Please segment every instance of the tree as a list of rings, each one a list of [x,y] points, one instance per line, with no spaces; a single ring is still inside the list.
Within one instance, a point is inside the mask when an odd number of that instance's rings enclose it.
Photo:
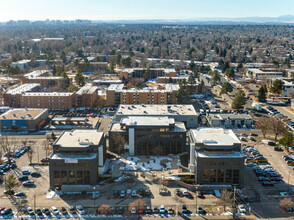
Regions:
[[[262,117],[258,118],[258,119],[255,124],[255,126],[257,129],[261,129],[261,131],[263,135],[264,139],[266,135],[270,129],[268,117]]]
[[[277,138],[280,134],[284,134],[287,130],[286,126],[279,120],[279,119],[273,117],[269,118],[270,127],[271,131],[275,134],[275,140],[277,140]]]
[[[225,75],[231,79],[234,79],[235,75],[235,72],[233,68],[227,68],[225,72]]]
[[[233,89],[232,85],[228,82],[224,82],[222,85],[222,87],[221,92],[224,93],[232,92],[233,90]]]
[[[238,90],[236,94],[235,95],[234,99],[232,103],[232,108],[235,109],[243,109],[245,104],[246,104],[246,100],[245,93],[244,94],[243,90]]]
[[[146,205],[146,204],[142,199],[138,199],[133,202],[129,203],[128,208],[129,211],[133,210],[132,209],[132,208],[136,208],[137,211],[145,211]]]
[[[18,186],[19,184],[18,180],[17,179],[14,175],[11,174],[7,176],[7,178],[6,176],[4,180],[5,184],[5,189],[8,190],[12,189]]]
[[[282,198],[284,199],[280,200],[279,204],[280,208],[285,209],[283,210],[287,210],[287,209],[292,207],[293,205],[294,204],[292,199],[290,198]]]
[[[113,146],[110,146],[110,150],[115,151],[113,152],[117,152],[117,154],[122,154],[124,151],[124,145],[127,143],[125,137],[123,135],[119,134],[113,134],[111,137],[113,144]]]
[[[106,214],[106,215],[111,213],[111,209],[109,205],[103,204],[99,206],[98,210],[97,210],[99,214]]]
[[[266,87],[265,86],[261,86],[258,92],[258,101],[261,102],[266,102]]]
[[[180,104],[188,104],[190,101],[190,94],[187,88],[187,81],[185,80],[183,80],[179,82],[179,86],[180,86],[179,90],[178,90],[176,95],[177,99],[177,102]]]
[[[220,81],[220,77],[218,71],[216,70],[212,72],[212,76],[211,81],[214,83],[218,83]]]
[[[192,84],[190,85],[196,84],[196,80],[194,76],[192,75],[190,75],[188,79],[188,84]]]
[[[129,57],[122,59],[122,61],[121,62],[124,67],[129,68],[132,66],[132,61],[131,57]]]
[[[233,203],[232,193],[226,189],[223,189],[221,192],[220,201],[221,199],[221,205],[222,205],[224,209],[224,213],[226,211],[226,207],[229,206],[231,206]]]
[[[276,79],[272,84],[270,88],[270,92],[274,93],[275,94],[280,95],[282,93],[283,89],[283,84],[284,84],[282,80],[278,79]]]
[[[288,148],[294,145],[294,136],[292,132],[286,132],[283,136],[283,137],[279,139],[279,143],[284,146],[287,151],[290,149]]]
[[[221,67],[222,69],[222,73],[225,73],[227,70],[228,69],[230,68],[230,65],[228,61],[226,61],[226,63],[225,61]],[[220,64],[222,64],[221,60],[219,63]]]
[[[85,79],[83,75],[80,71],[78,71],[75,77],[75,82],[80,86],[84,86],[85,84]]]

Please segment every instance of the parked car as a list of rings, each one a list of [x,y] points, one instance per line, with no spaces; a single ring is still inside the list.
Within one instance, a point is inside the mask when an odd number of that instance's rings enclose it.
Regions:
[[[148,206],[147,205],[145,212],[147,214],[152,214],[152,209]]]
[[[165,214],[166,213],[165,206],[163,205],[161,205],[159,211],[160,214]]]
[[[170,215],[173,215],[174,214],[174,210],[170,207],[167,209],[167,213]]]
[[[42,175],[38,172],[32,172],[31,175],[33,177],[40,177]]]
[[[137,191],[136,190],[132,190],[132,194],[131,192],[132,197],[136,197],[137,195]]]
[[[15,191],[14,193],[14,190],[10,189],[9,190],[5,190],[4,193],[6,195],[14,195]]]
[[[197,209],[197,213],[200,214],[205,214],[205,212],[201,206],[198,206]]]
[[[124,198],[125,196],[125,191],[123,190],[121,191],[120,192],[120,198]]]
[[[25,175],[30,175],[31,172],[28,170],[22,170],[22,174]]]
[[[184,214],[188,213],[188,210],[186,205],[182,205],[182,213]]]
[[[33,181],[27,180],[29,181],[25,181],[21,184],[26,187],[33,186],[34,185],[34,181]]]
[[[25,181],[29,180],[28,179],[28,176],[25,175],[23,176],[18,177],[18,180],[22,182]]]
[[[27,195],[23,192],[16,192],[18,193],[14,193],[14,196],[18,198],[25,198],[26,196]]]
[[[1,215],[3,215],[4,216],[13,214],[12,211],[12,209],[10,208],[5,208],[2,212],[1,210]]]
[[[60,212],[61,214],[65,216],[69,214],[68,213],[65,207],[61,207]]]
[[[85,210],[84,210],[83,206],[79,205],[75,207],[77,208],[76,209],[78,213],[82,215],[86,214]]]
[[[74,206],[70,206],[69,208],[69,212],[72,214],[76,214],[76,208]]]
[[[132,214],[136,214],[137,212],[136,207],[132,207],[131,211],[129,212]]]
[[[51,216],[51,213],[49,209],[47,208],[43,208],[42,211],[46,216]]]
[[[28,207],[27,210],[28,214],[31,215],[35,215],[34,210],[30,207]]]
[[[53,206],[51,207],[51,211],[56,217],[56,215],[60,215],[59,211],[58,210],[55,206]]]
[[[153,207],[153,214],[159,214],[159,210],[158,207],[154,206],[156,207]]]

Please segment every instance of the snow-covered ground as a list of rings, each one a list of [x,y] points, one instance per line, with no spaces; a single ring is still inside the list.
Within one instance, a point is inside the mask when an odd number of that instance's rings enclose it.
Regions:
[[[142,170],[140,171],[146,172],[154,170],[167,170],[172,168],[171,163],[172,159],[169,157],[160,157],[152,156],[147,159],[145,158],[141,160],[139,157],[127,157],[125,161],[124,162],[126,163],[124,167],[120,167],[120,170],[133,170],[131,171]],[[164,161],[162,160],[169,161],[163,164],[166,164],[166,167],[162,166],[161,161]]]

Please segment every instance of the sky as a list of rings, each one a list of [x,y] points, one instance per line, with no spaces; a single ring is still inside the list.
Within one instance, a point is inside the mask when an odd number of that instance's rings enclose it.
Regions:
[[[294,14],[294,0],[1,0],[0,9],[0,21],[17,20],[27,19],[28,20],[43,20],[47,19],[54,20],[70,20],[77,19],[104,20],[124,20],[147,19],[175,19],[221,17],[250,17],[254,16],[265,17],[275,17],[285,15]]]

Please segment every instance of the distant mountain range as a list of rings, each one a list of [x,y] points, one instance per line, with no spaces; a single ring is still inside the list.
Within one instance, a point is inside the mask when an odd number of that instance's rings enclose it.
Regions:
[[[222,17],[199,18],[183,19],[150,19],[146,20],[142,19],[138,20],[115,20],[103,21],[99,20],[95,21],[91,21],[94,23],[108,23],[131,24],[294,24],[294,16],[292,15],[282,15],[284,16],[274,17],[240,17],[236,18]]]

